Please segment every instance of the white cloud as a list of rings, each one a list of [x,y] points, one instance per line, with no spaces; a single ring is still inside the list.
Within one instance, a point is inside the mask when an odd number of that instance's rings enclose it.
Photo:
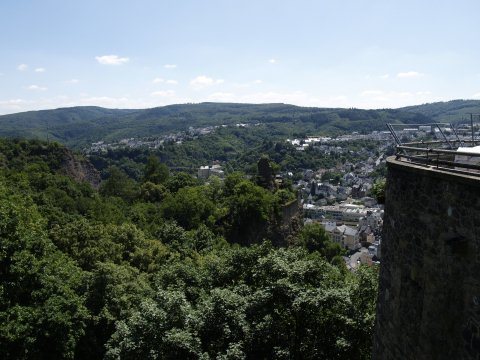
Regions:
[[[127,57],[120,57],[116,55],[105,55],[103,56],[97,56],[94,58],[98,61],[97,62],[103,65],[121,65],[129,62],[130,59]]]
[[[28,90],[37,91],[46,91],[47,89],[46,87],[42,87],[37,85],[31,85],[27,87]]]
[[[165,63],[164,68],[169,69],[173,69],[177,67],[177,65],[175,64],[166,64]]]
[[[320,99],[315,98],[306,93],[302,91],[295,91],[288,93],[280,93],[269,91],[271,92],[262,92],[250,94],[241,97],[241,102],[258,103],[284,103],[300,105],[304,106],[308,106],[319,105]]]
[[[192,88],[198,89],[212,85],[214,82],[214,80],[213,79],[203,75],[202,76],[198,76],[190,81],[190,86],[191,84]]]
[[[151,93],[151,96],[162,97],[171,97],[175,96],[175,91],[173,90],[160,90],[162,91],[158,91]]]
[[[34,71],[38,73],[42,73],[46,71],[46,69],[41,67],[40,68],[36,68]]]
[[[382,95],[384,92],[380,90],[365,90],[359,95],[364,96],[375,96]]]
[[[235,94],[231,93],[219,92],[215,92],[217,93],[213,93],[208,96],[208,101],[231,102],[235,102],[236,100]]]
[[[0,101],[0,114],[4,114],[9,113],[22,111],[22,107],[25,103],[26,101],[22,99],[12,99],[10,100],[6,100]]]
[[[17,69],[20,71],[24,71],[28,70],[28,65],[26,64],[21,64],[17,66]]]
[[[285,103],[303,106],[324,106],[328,107],[337,106],[348,106],[347,100],[346,96],[342,95],[326,98],[318,98],[310,95],[302,91],[295,91],[288,93],[280,93],[270,91],[272,92],[260,92],[241,95],[225,92],[216,92],[211,94],[205,99],[201,99],[201,101],[217,101],[228,102],[251,103],[261,104],[262,103]]]
[[[220,84],[224,83],[224,79],[218,79],[216,80],[212,78],[208,77],[204,75],[200,75],[202,76],[198,76],[190,81],[190,85],[192,89],[197,90],[199,90],[210,86],[216,84]]]
[[[268,61],[270,64],[274,64],[278,61],[276,59],[272,58],[273,59],[269,59]]]
[[[415,71],[410,71],[406,72],[401,72],[397,74],[397,78],[411,78],[423,76],[423,74]]]
[[[213,101],[226,102],[259,104],[270,103],[281,103],[292,104],[300,106],[315,107],[351,107],[351,101],[346,95],[340,94],[328,97],[315,96],[302,91],[282,92],[268,91],[266,92],[253,92],[244,94],[228,92],[213,92],[205,97],[197,97],[193,99],[194,102]]]
[[[61,107],[84,106],[97,106],[109,108],[142,109],[172,104],[189,103],[195,102],[193,99],[177,97],[151,97],[147,99],[143,98],[114,97],[106,96],[91,96],[84,94],[80,97],[71,98],[67,96],[54,96],[56,97],[27,100],[22,99],[0,100],[0,114],[16,113],[16,112],[33,110],[52,109]]]
[[[477,94],[472,95],[472,98],[476,99],[480,99],[480,93],[475,93]]]
[[[71,79],[67,81],[66,82],[70,84],[75,84],[79,83],[79,80],[74,78],[75,79]]]
[[[85,97],[80,99],[64,100],[61,101],[66,105],[63,106],[97,106],[111,108],[142,108],[151,107],[152,103],[146,101],[141,99],[130,99],[126,97],[122,97],[118,98],[106,96],[98,96],[96,97]]]
[[[383,79],[388,79],[390,76],[390,74],[385,74],[380,77]]]
[[[436,101],[439,99],[434,99],[431,92],[427,90],[414,92],[410,91],[399,91],[377,90],[366,90],[361,93],[361,99],[354,104],[349,105],[365,109],[386,108],[396,108],[416,104]]]
[[[172,85],[177,85],[179,81],[171,79],[166,80],[162,78],[156,78],[151,82],[156,83],[164,83]]]
[[[243,89],[250,88],[251,84],[249,83],[234,83],[231,85],[235,88]]]
[[[258,85],[263,83],[263,81],[261,80],[255,80],[253,81],[252,81],[244,83],[232,83],[231,85],[236,88],[244,89],[249,88],[253,85]]]

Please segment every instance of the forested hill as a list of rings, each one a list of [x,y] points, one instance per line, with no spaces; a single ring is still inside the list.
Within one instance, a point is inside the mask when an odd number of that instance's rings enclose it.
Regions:
[[[470,113],[480,114],[480,100],[453,100],[446,102],[439,102],[414,106],[405,107],[398,110],[412,112],[426,116],[437,122],[457,122],[463,119],[470,119]]]
[[[440,102],[396,109],[367,110],[355,109],[301,107],[287,104],[251,104],[217,103],[184,104],[137,110],[125,109],[109,109],[97,107],[76,107],[26,112],[0,116],[0,136],[57,140],[71,147],[80,147],[99,140],[117,140],[123,138],[156,136],[171,132],[187,130],[190,126],[197,127],[243,123],[265,123],[294,125],[297,131],[337,132],[358,131],[385,130],[385,123],[423,123],[435,121],[454,122],[470,117],[469,113],[480,113],[480,100],[454,100],[447,102]]]
[[[422,123],[431,121],[428,116],[410,111],[391,109],[374,110],[346,109],[335,109],[304,107],[282,104],[244,104],[222,103],[202,103],[194,104],[173,105],[141,110],[119,110],[94,107],[77,107],[27,112],[0,116],[0,137],[20,137],[56,140],[72,147],[80,147],[99,140],[117,140],[122,138],[156,136],[171,132],[185,130],[189,127],[199,127],[213,125],[225,125],[239,123],[271,123],[293,125],[298,129],[304,128],[321,132],[333,132],[385,130],[385,122]]]
[[[46,139],[51,139],[74,145],[74,138],[85,139],[102,130],[105,119],[119,119],[123,116],[133,112],[136,110],[128,110],[108,109],[99,107],[83,106],[79,107],[62,108],[50,110],[32,111],[0,116],[0,136],[7,137]]]

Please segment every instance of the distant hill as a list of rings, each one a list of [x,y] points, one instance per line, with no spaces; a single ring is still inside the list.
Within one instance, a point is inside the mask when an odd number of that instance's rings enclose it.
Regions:
[[[435,111],[436,105],[434,104],[420,106],[417,112],[414,107],[398,109],[364,110],[352,108],[346,109],[303,107],[284,104],[246,104],[224,103],[200,103],[175,105],[139,110],[123,110],[94,107],[77,107],[27,112],[0,116],[0,137],[19,137],[55,140],[73,147],[80,147],[99,140],[113,141],[123,138],[156,136],[171,132],[186,130],[191,126],[196,127],[241,123],[266,123],[279,124],[285,129],[294,127],[298,131],[334,132],[385,130],[385,123],[424,123],[432,121],[433,116],[441,116],[443,110]]]
[[[119,119],[123,116],[130,114],[138,110],[127,110],[109,109],[98,107],[83,106],[79,107],[62,108],[51,110],[32,111],[0,116],[0,136],[7,137],[32,138],[40,139],[44,140],[49,139],[72,145],[77,141],[82,142],[88,140],[97,138],[96,133],[102,132],[102,126],[106,120]]]
[[[398,110],[412,112],[424,115],[436,122],[450,122],[455,123],[466,119],[470,121],[470,113],[480,114],[480,100],[453,100],[446,102],[438,102],[427,104],[405,107]]]

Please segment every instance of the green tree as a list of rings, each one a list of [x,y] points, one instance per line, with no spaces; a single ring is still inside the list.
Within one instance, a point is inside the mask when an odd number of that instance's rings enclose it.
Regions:
[[[105,196],[119,197],[129,202],[133,201],[137,196],[137,185],[134,180],[130,179],[124,171],[115,166],[108,167],[108,172],[109,176],[107,180],[103,182],[100,188],[100,193]]]
[[[45,235],[44,222],[33,203],[24,195],[11,194],[0,182],[0,345],[3,359],[27,359],[32,358],[73,359],[76,345],[85,328],[85,322],[89,316],[80,292],[84,274],[70,259],[57,250]]]
[[[233,189],[233,194],[227,198],[227,204],[229,211],[227,218],[227,227],[229,231],[228,239],[232,241],[244,244],[249,244],[261,241],[268,229],[269,221],[273,213],[273,196],[268,190],[256,185],[248,180],[242,180],[235,185]]]
[[[344,255],[345,252],[338,243],[332,242],[326,233],[322,225],[314,222],[315,223],[309,223],[304,226],[294,242],[294,244],[299,245],[306,248],[309,252],[317,251],[330,261],[334,258],[338,256]]]
[[[144,176],[143,178],[144,182],[151,182],[157,184],[165,183],[169,177],[169,170],[167,166],[163,163],[161,163],[158,157],[152,154],[148,157],[147,162],[145,166],[144,172]]]
[[[384,204],[385,202],[385,197],[386,181],[387,180],[383,179],[378,181],[372,186],[371,193],[375,198],[379,204]]]
[[[92,315],[88,321],[84,336],[80,340],[76,354],[77,358],[103,358],[106,350],[104,346],[115,330],[115,326],[116,322],[127,318],[137,310],[142,302],[149,298],[153,297],[153,292],[144,274],[140,273],[138,270],[127,265],[118,265],[110,263],[97,263],[95,267],[89,275],[87,283],[88,287],[85,295],[88,308]]]
[[[140,196],[143,201],[150,202],[160,202],[165,198],[168,193],[168,191],[164,185],[160,184],[156,184],[147,180],[146,182],[141,185],[140,192]]]
[[[61,227],[56,224],[50,231],[50,237],[58,248],[75,260],[85,270],[90,270],[95,266],[97,262],[111,262],[120,263],[122,259],[122,245],[112,241],[111,232],[112,228],[99,223],[91,223],[83,218],[65,225]]]
[[[181,291],[173,291],[158,290],[154,300],[146,300],[141,303],[137,311],[125,321],[118,322],[116,331],[108,343],[106,357],[108,359],[116,359],[120,358],[131,359],[198,359],[201,355],[199,339],[188,330],[188,325],[192,311],[191,306]]]
[[[213,223],[215,220],[215,205],[208,197],[204,187],[200,186],[194,187],[183,187],[178,190],[178,192],[167,197],[162,204],[163,214],[166,219],[174,220],[183,227],[188,230],[195,228],[204,223]]]
[[[180,189],[186,187],[190,187],[194,186],[199,185],[199,184],[198,180],[191,175],[187,173],[183,172],[177,172],[169,178],[165,185],[168,190],[173,193],[177,192]]]

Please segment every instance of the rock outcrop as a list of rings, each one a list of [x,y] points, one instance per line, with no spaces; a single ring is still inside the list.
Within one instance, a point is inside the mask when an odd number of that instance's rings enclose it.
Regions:
[[[101,179],[99,171],[86,159],[80,156],[75,154],[69,150],[65,148],[62,157],[60,166],[58,172],[71,178],[79,182],[86,182],[90,184],[93,188],[98,189],[100,185]]]

